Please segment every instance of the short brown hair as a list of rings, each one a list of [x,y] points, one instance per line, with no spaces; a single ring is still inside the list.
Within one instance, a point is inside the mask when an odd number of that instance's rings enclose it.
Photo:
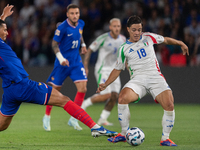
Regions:
[[[68,13],[69,9],[74,8],[80,8],[76,5],[74,4],[69,4],[67,7],[67,11]]]

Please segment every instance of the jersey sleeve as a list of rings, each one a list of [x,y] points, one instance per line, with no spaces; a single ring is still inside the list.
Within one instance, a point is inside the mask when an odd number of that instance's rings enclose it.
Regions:
[[[64,29],[62,28],[63,27],[59,25],[57,29],[55,31],[53,39],[54,40],[57,42],[60,42],[63,37],[64,33]]]
[[[125,65],[126,59],[124,53],[124,46],[120,47],[120,48],[118,52],[118,54],[117,61],[115,67],[116,70],[124,70],[125,69]]]
[[[106,38],[107,36],[109,36],[104,34],[96,38],[96,40],[92,42],[90,46],[89,47],[93,52],[97,51],[101,45],[102,47],[104,43]]]
[[[164,37],[161,35],[156,34],[152,33],[145,33],[145,36],[149,36],[153,42],[153,44],[159,44],[164,42]]]

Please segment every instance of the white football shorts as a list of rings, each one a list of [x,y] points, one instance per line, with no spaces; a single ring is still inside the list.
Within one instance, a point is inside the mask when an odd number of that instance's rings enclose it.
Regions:
[[[146,95],[147,94],[151,94],[151,95],[155,101],[155,97],[161,93],[162,92],[166,90],[171,90],[171,89],[167,83],[163,75],[162,74],[158,74],[156,75],[137,75],[126,83],[123,88],[127,87],[131,89],[136,93],[138,94],[140,99]]]
[[[106,89],[100,92],[100,94],[103,94],[101,95],[113,92],[119,93],[121,88],[121,82],[119,76],[114,82],[109,85]],[[108,78],[111,72],[109,71],[105,71],[101,70],[101,71],[99,74],[96,70],[95,72],[95,74],[94,72],[96,78],[97,84],[104,83],[105,83],[105,82]]]

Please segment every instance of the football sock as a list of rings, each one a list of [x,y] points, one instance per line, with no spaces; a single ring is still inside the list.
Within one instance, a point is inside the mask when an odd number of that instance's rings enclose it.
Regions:
[[[75,103],[79,106],[81,106],[85,96],[85,93],[77,92],[75,97],[74,102]]]
[[[50,119],[50,115],[46,115],[45,113],[45,117]]]
[[[95,124],[92,128],[92,129],[96,129],[101,127],[97,124]]]
[[[101,118],[107,120],[107,119],[109,116],[111,112],[104,109],[101,114],[100,117]]]
[[[53,106],[51,105],[46,105],[46,108],[45,115],[50,116],[51,111]]]
[[[82,103],[81,108],[84,108],[82,109],[86,110],[86,108],[94,104],[91,102],[91,98],[90,97],[88,98]]]
[[[80,121],[90,128],[91,128],[96,124],[88,114],[79,106],[72,101],[71,100],[69,101],[65,104],[64,109],[66,111],[72,116]]]
[[[163,141],[167,139],[169,139],[169,135],[174,125],[175,116],[175,112],[174,110],[172,111],[165,111],[164,109],[164,114],[162,120],[162,128],[163,126],[162,138],[161,140]]]
[[[118,119],[121,126],[122,130],[121,134],[124,135],[126,134],[128,127],[129,129],[130,114],[129,108],[128,104],[118,104]]]

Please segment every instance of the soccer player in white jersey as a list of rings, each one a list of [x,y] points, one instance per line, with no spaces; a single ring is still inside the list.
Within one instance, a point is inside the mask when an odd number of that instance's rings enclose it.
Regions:
[[[89,47],[88,51],[85,56],[84,62],[84,66],[86,71],[87,76],[88,74],[88,63],[92,52],[99,51],[97,61],[95,65],[95,76],[98,84],[100,83],[104,83],[113,69],[114,69],[117,59],[117,52],[120,46],[125,42],[126,38],[122,35],[120,34],[121,28],[121,24],[120,19],[116,18],[114,18],[110,20],[110,24],[109,26],[110,32],[105,33],[96,38]],[[81,108],[85,109],[89,106],[93,104],[98,102],[102,102],[107,100],[107,102],[100,116],[100,119],[98,120],[98,124],[103,125],[114,125],[106,120],[109,117],[110,113],[116,102],[121,88],[121,83],[119,77],[106,89],[99,94],[95,94],[84,101]]]
[[[119,95],[118,102],[118,119],[120,123],[122,130],[118,135],[114,137],[108,138],[108,142],[109,141],[114,143],[122,141],[126,141],[125,136],[126,132],[129,127],[130,113],[128,104],[132,102],[137,102],[148,93],[151,94],[154,99],[162,106],[164,110],[164,114],[162,120],[162,137],[160,143],[161,146],[177,146],[173,141],[169,139],[169,135],[174,125],[175,116],[174,105],[174,99],[170,88],[162,74],[159,67],[157,59],[155,54],[153,45],[162,43],[170,45],[179,45],[183,51],[183,55],[189,55],[188,48],[183,42],[167,37],[151,33],[142,33],[142,22],[139,16],[131,16],[127,22],[127,28],[130,37],[125,44],[122,45],[119,50],[118,59],[115,67],[108,78],[105,83],[100,84],[98,90],[97,88],[97,93],[103,90],[117,78],[120,74],[121,70],[124,70],[125,66],[125,61],[127,61],[128,66],[131,72],[131,79],[125,85],[121,91]]]

